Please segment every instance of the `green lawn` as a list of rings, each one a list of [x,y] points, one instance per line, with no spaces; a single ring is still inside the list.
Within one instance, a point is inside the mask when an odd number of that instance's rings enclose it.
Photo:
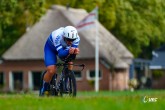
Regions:
[[[147,90],[149,91],[141,91],[129,92],[131,91],[116,92],[102,91],[97,93],[95,92],[78,92],[77,96],[76,98],[72,98],[66,97],[68,98],[54,97],[40,97],[36,94],[0,94],[0,110],[165,110],[165,91],[161,90],[157,91],[151,91]],[[155,102],[149,102],[149,98],[150,100],[152,98],[157,98]],[[143,100],[146,95],[145,101],[148,101],[144,104]]]

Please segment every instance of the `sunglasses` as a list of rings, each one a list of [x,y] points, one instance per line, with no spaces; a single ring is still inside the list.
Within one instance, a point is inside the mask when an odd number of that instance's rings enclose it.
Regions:
[[[65,38],[67,42],[68,41],[72,42],[76,39],[73,39]]]

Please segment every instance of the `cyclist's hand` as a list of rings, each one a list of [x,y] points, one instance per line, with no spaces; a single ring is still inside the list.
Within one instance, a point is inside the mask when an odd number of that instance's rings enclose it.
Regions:
[[[78,55],[76,54],[79,54],[80,51],[79,48],[75,48],[74,53],[74,54]]]
[[[74,54],[75,48],[71,47],[69,50],[69,54]]]

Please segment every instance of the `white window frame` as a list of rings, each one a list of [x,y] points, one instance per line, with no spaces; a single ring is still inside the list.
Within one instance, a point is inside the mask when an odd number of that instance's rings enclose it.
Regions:
[[[33,82],[32,71],[28,71],[28,88],[32,91],[34,87]]]
[[[90,75],[90,71],[96,71],[94,70],[87,70],[86,74],[87,78],[87,80],[95,80],[95,77],[91,78]],[[101,80],[103,76],[103,74],[101,70],[100,71],[100,75],[99,80]]]
[[[41,72],[41,76],[43,72],[44,71],[39,70],[39,71],[34,70],[30,70],[28,75],[29,79],[28,81],[29,85],[29,89],[31,90],[35,90],[34,89],[35,84],[34,86],[34,80],[35,80],[33,76],[33,73],[36,72]],[[40,83],[40,82],[39,81],[39,83]]]
[[[9,89],[10,91],[14,91],[14,80],[12,71],[10,71],[9,74]]]
[[[24,72],[23,71],[19,71],[15,70],[17,71],[10,71],[9,74],[9,87],[11,91],[14,91],[15,90],[14,85],[14,74],[17,74],[17,72],[21,72],[22,76],[22,91],[24,88]]]

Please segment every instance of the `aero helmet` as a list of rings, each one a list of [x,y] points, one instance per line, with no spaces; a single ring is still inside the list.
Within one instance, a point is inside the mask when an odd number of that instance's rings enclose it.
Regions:
[[[70,39],[75,39],[79,36],[78,35],[76,28],[72,26],[66,26],[64,29],[64,37]]]

